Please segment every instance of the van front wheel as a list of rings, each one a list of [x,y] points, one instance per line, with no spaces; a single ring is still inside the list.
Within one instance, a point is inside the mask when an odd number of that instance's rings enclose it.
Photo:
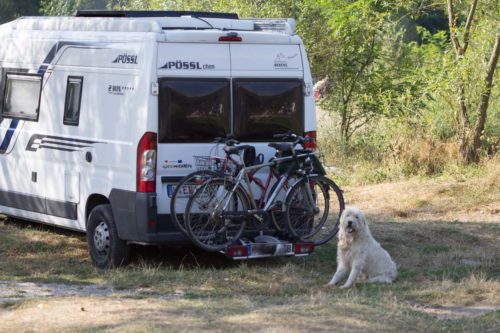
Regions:
[[[130,256],[130,248],[126,241],[119,239],[111,207],[108,203],[96,207],[92,210],[89,216],[87,226],[87,240],[89,253],[93,264],[99,268],[112,268],[128,264]]]

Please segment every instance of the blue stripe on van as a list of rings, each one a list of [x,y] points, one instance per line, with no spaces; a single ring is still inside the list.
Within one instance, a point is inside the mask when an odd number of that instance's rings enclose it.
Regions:
[[[5,135],[0,146],[0,154],[4,154],[7,150],[9,146],[15,131],[19,123],[19,119],[12,119],[10,126]]]

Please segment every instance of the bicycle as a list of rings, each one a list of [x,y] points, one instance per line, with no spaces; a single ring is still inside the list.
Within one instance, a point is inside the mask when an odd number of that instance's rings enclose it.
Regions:
[[[189,237],[185,224],[185,210],[190,196],[194,194],[197,188],[210,179],[217,177],[225,177],[231,175],[236,175],[242,165],[254,164],[256,162],[262,162],[260,159],[256,160],[255,153],[251,154],[248,157],[244,154],[254,148],[248,145],[243,145],[235,146],[240,143],[230,136],[224,138],[217,138],[212,142],[216,144],[211,150],[210,155],[206,156],[194,156],[195,160],[195,164],[198,170],[191,173],[182,178],[176,185],[172,194],[170,204],[170,214],[172,223],[182,232]],[[260,189],[262,194],[259,199],[259,207],[265,201],[267,190],[274,179],[279,179],[279,174],[277,170],[271,169],[266,180],[264,182],[253,174],[249,175],[251,181]],[[278,233],[283,230],[281,221],[283,217],[274,215],[278,212],[271,212],[271,218]],[[225,145],[224,149],[225,157],[218,156],[218,148],[221,143]],[[260,229],[264,229],[268,223],[261,223],[255,226]],[[286,192],[282,191],[279,196],[283,203]],[[290,184],[284,184],[283,190],[289,189]],[[231,156],[238,155],[240,162]],[[277,185],[275,181],[273,187]]]
[[[197,170],[183,177],[176,185],[172,194],[170,202],[170,214],[172,222],[184,235],[189,236],[185,227],[184,214],[187,203],[190,197],[196,190],[200,186],[207,180],[216,177],[222,177],[231,170],[232,166],[237,165],[237,162],[227,155],[223,157],[218,156],[218,146],[222,144],[231,147],[240,143],[230,136],[215,138],[213,142],[215,145],[211,150],[209,156],[193,156],[195,160],[195,165]]]
[[[305,144],[309,139],[288,133],[279,137],[284,138],[295,138],[294,143],[270,143],[269,146],[277,150],[278,154],[289,154],[290,156],[272,158],[270,162],[249,166],[241,166],[237,176],[210,179],[197,189],[186,205],[185,219],[188,235],[197,246],[208,251],[221,251],[238,240],[242,236],[248,220],[255,220],[261,222],[268,220],[270,213],[277,210],[283,212],[287,228],[296,240],[307,240],[319,245],[329,241],[336,233],[338,229],[338,220],[341,212],[344,208],[344,202],[342,194],[334,182],[324,176],[312,173],[314,168],[311,156],[318,155],[310,150],[297,154],[295,148],[297,144]],[[279,176],[278,181],[268,195],[266,195],[270,175],[261,197],[266,198],[259,207],[258,202],[255,198],[250,180],[256,171],[265,167],[270,167],[271,174],[277,165],[289,162],[285,172]],[[276,199],[282,189],[293,176],[299,179],[288,189],[285,199],[285,205],[279,208],[280,202]],[[335,205],[330,200],[330,190],[334,191],[339,210],[330,218],[330,224],[328,218]],[[242,148],[236,147],[225,149],[227,153],[239,152]],[[319,216],[319,221],[314,221]]]

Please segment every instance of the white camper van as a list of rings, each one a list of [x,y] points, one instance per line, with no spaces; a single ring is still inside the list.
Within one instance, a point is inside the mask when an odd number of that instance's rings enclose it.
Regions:
[[[0,26],[0,214],[86,232],[93,263],[100,267],[116,266],[128,260],[130,243],[151,244],[170,244],[186,242],[186,238],[169,221],[169,197],[176,182],[183,176],[195,170],[194,156],[209,154],[213,138],[231,134],[242,142],[249,142],[268,158],[275,152],[267,146],[274,133],[290,130],[315,137],[316,125],[311,73],[302,41],[294,32],[294,21],[290,19],[239,19],[236,14],[184,12],[81,11],[74,17],[24,17]]]

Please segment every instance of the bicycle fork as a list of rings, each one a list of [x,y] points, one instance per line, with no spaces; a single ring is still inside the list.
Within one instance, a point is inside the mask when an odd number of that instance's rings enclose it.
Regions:
[[[312,212],[315,214],[319,213],[319,209],[316,204],[316,201],[315,201],[312,189],[312,185],[314,184],[311,184],[310,179],[308,175],[306,175],[306,184],[305,182],[306,193],[308,201],[309,204],[312,209]]]

